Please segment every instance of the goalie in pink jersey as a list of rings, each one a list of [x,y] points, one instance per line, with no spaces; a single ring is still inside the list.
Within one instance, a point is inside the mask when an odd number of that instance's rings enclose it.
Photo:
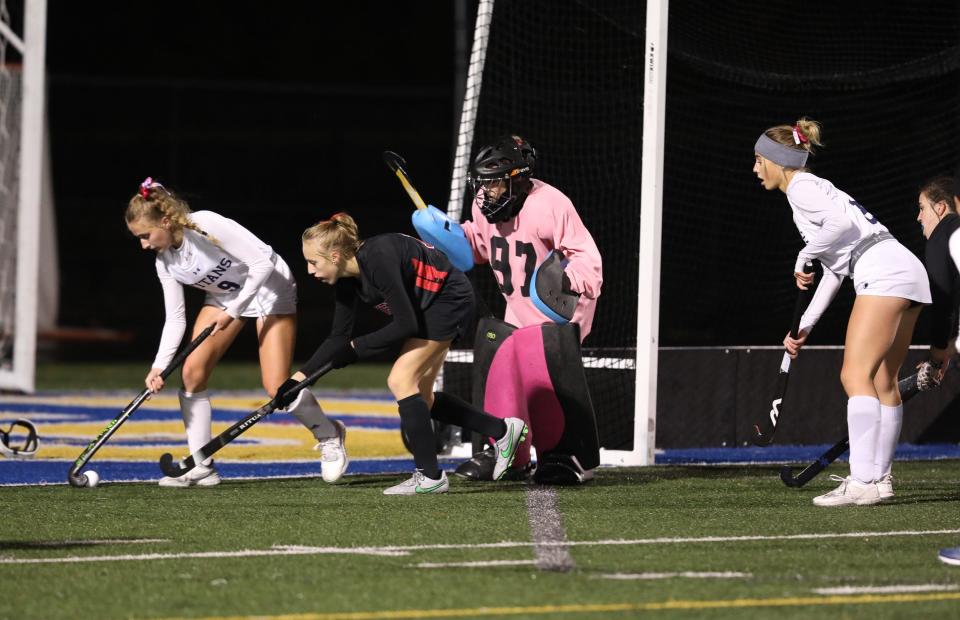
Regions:
[[[476,199],[472,208],[472,220],[461,224],[477,263],[489,263],[506,302],[505,317],[510,340],[498,340],[498,358],[507,357],[507,342],[515,349],[510,362],[493,357],[489,366],[477,364],[483,376],[478,379],[492,389],[480,393],[487,411],[499,417],[519,417],[529,423],[530,436],[516,456],[512,474],[521,479],[530,474],[530,443],[537,448],[540,467],[536,478],[546,482],[543,454],[556,450],[561,472],[569,468],[574,482],[590,477],[589,469],[597,465],[596,427],[584,378],[578,401],[571,407],[550,386],[562,375],[567,377],[570,370],[583,375],[578,344],[589,334],[602,283],[602,263],[599,250],[569,198],[552,185],[531,176],[537,153],[527,140],[510,134],[479,150],[472,167]],[[485,449],[456,469],[459,476],[477,480],[490,479],[494,454]],[[542,266],[555,260],[558,280],[550,284]],[[557,323],[568,323],[565,345],[563,332],[556,332]],[[591,435],[588,442],[581,438],[564,435]],[[478,329],[478,343],[488,330]],[[531,362],[535,347],[540,349],[533,358],[543,363]],[[561,364],[575,368],[553,368]]]

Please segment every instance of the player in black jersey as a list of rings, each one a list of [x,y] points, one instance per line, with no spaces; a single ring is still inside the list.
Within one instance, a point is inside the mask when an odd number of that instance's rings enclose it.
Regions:
[[[443,253],[417,239],[403,234],[385,234],[361,241],[355,221],[346,213],[340,213],[307,229],[302,236],[303,252],[311,276],[335,288],[335,311],[330,334],[305,365],[278,390],[285,400],[296,398],[286,390],[329,361],[335,369],[401,345],[400,353],[386,381],[398,403],[402,429],[414,454],[416,471],[410,479],[383,492],[389,495],[409,495],[447,492],[449,485],[445,474],[438,467],[431,419],[468,428],[496,440],[497,460],[494,476],[497,480],[508,470],[527,431],[525,423],[517,418],[498,419],[451,395],[432,390],[452,341],[469,325],[473,310],[473,291],[465,275],[453,267]],[[391,323],[369,334],[353,337],[355,310],[360,301],[393,317]]]

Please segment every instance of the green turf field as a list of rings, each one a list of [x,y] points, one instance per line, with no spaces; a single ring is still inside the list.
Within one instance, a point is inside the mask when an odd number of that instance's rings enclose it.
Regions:
[[[192,618],[255,617],[308,619],[523,617],[528,618],[955,618],[960,616],[960,568],[943,565],[935,558],[939,547],[960,545],[960,461],[897,464],[897,498],[889,504],[872,507],[824,509],[812,506],[809,499],[832,486],[824,476],[800,491],[784,488],[774,467],[659,467],[600,471],[596,480],[583,488],[556,488],[556,515],[545,511],[544,488],[519,484],[469,484],[455,479],[447,496],[385,497],[380,492],[397,477],[352,476],[336,487],[316,479],[230,482],[209,489],[163,489],[151,484],[106,485],[90,490],[63,486],[0,488],[3,511],[0,618]],[[910,586],[913,591],[832,593],[821,588]],[[533,540],[563,541],[561,526],[570,545],[534,545]],[[539,557],[548,567],[569,567],[565,573],[530,563]],[[538,518],[531,526],[528,495]]]

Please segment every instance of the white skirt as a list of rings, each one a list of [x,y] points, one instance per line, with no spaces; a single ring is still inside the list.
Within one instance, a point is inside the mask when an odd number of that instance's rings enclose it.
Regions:
[[[930,304],[932,300],[928,278],[925,267],[917,257],[895,239],[891,239],[881,242],[868,249],[856,263],[853,279],[856,295],[865,295],[898,297],[924,304]]]
[[[278,254],[274,254],[274,270],[262,285],[253,299],[240,316],[248,318],[256,318],[274,315],[297,314],[297,290],[296,283],[287,264]],[[232,301],[236,298],[238,291],[230,295],[206,295],[204,304],[224,309]]]

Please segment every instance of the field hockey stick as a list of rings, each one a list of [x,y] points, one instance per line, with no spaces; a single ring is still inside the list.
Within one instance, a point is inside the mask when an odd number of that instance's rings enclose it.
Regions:
[[[791,361],[790,354],[785,352],[780,367],[775,397],[771,402],[771,407],[767,416],[759,423],[754,425],[754,436],[752,440],[755,445],[763,447],[771,444],[780,418],[783,412],[783,401],[788,384]],[[815,287],[811,285],[805,290],[801,290],[797,299],[790,335],[793,339],[799,336],[800,320],[814,293]],[[814,269],[813,261],[808,261],[804,266],[804,273],[812,273]]]
[[[210,457],[249,429],[264,417],[274,412],[277,408],[276,397],[255,411],[249,414],[215,437],[201,448],[176,464],[171,453],[164,453],[160,459],[160,467],[165,475],[176,478],[185,474]],[[296,393],[312,384],[332,369],[332,364],[329,362],[284,393]]]
[[[781,468],[780,477],[783,483],[789,487],[798,488],[804,486],[849,449],[849,437],[844,437],[822,454],[812,463],[799,472],[795,477],[793,473],[793,467],[786,465]],[[902,402],[906,403],[921,391],[918,382],[918,372],[899,381],[898,386]],[[948,370],[953,364],[953,359],[948,363]]]
[[[383,151],[383,160],[400,181],[412,201],[418,210],[425,210],[427,205],[413,185],[407,170],[407,163],[401,156],[391,151]]]
[[[99,449],[113,435],[132,413],[136,411],[152,394],[151,388],[145,388],[140,394],[125,407],[118,416],[109,423],[94,440],[90,442],[73,464],[68,472],[68,480],[70,485],[78,488],[87,486],[89,480],[85,474],[80,475],[80,470],[88,463]],[[166,380],[173,371],[182,364],[187,357],[209,336],[215,326],[211,325],[205,329],[181,351],[177,354],[160,375],[161,379]]]

